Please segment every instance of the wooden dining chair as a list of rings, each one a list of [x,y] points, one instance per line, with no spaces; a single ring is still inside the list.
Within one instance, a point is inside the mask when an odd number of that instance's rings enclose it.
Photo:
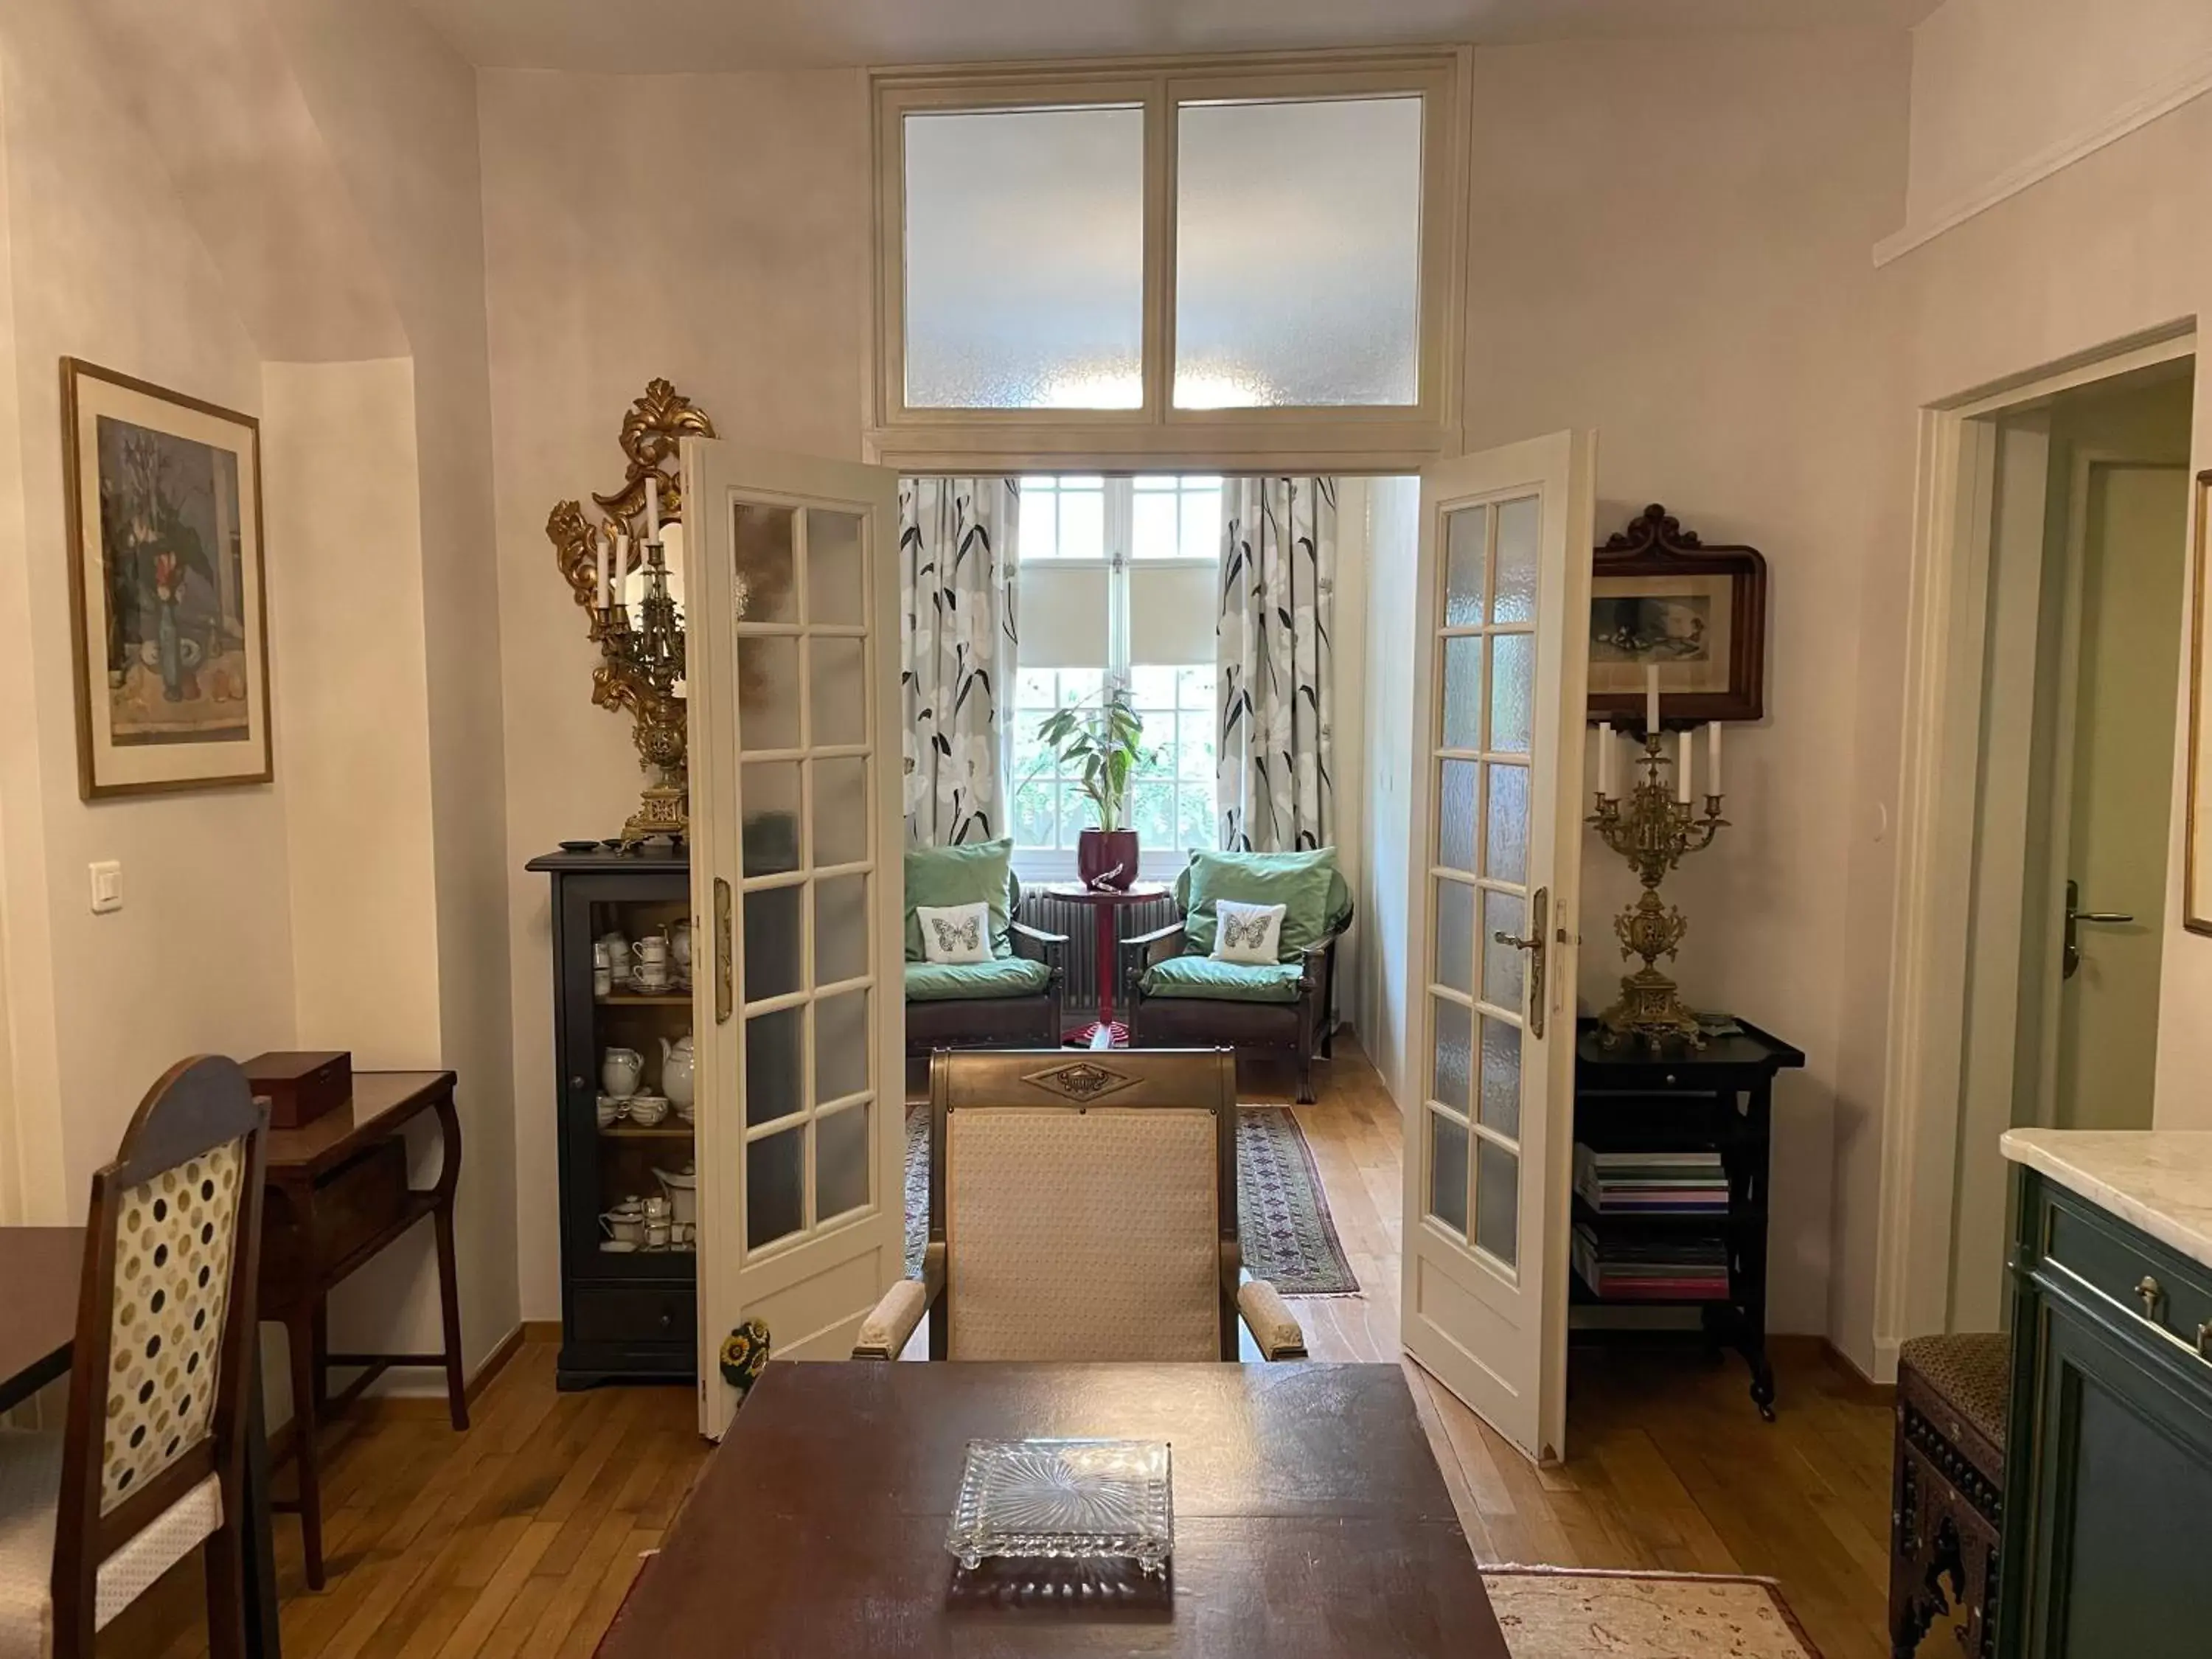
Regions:
[[[0,1431],[0,1659],[92,1659],[96,1633],[196,1546],[204,1543],[210,1647],[216,1659],[243,1653],[244,1442],[254,1352],[256,1278],[266,1121],[241,1069],[228,1058],[200,1057],[181,1061],[152,1087],[127,1128],[117,1158],[94,1176],[65,1425],[61,1435]]]
[[[860,1329],[854,1359],[895,1359],[927,1312],[932,1359],[1103,1361],[1237,1360],[1240,1319],[1267,1360],[1306,1358],[1303,1330],[1274,1287],[1243,1273],[1237,1214],[1236,1054],[1227,1049],[1072,1054],[1058,1051],[939,1052],[932,1060],[930,1221],[922,1279],[895,1284]]]

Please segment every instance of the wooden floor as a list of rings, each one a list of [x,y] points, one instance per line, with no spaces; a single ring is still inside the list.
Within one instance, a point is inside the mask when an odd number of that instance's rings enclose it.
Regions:
[[[277,1518],[285,1659],[537,1659],[590,1653],[632,1577],[640,1552],[656,1546],[708,1449],[696,1436],[691,1392],[678,1388],[556,1394],[550,1344],[530,1342],[483,1394],[469,1433],[454,1436],[440,1417],[388,1416],[331,1430],[325,1464],[330,1583],[319,1595],[304,1590],[295,1522]],[[1406,1366],[1416,1402],[1480,1560],[1774,1576],[1826,1659],[1881,1659],[1892,1422],[1881,1397],[1803,1342],[1778,1354],[1779,1421],[1762,1424],[1748,1401],[1741,1362],[1668,1348],[1577,1348],[1571,1370],[1568,1461],[1534,1469],[1418,1368]],[[1297,1301],[1316,1359],[1395,1359],[1401,1159],[1399,1115],[1371,1069],[1347,1044],[1325,1072],[1319,1104],[1297,1109],[1364,1296]],[[204,1650],[195,1559],[102,1633],[102,1655],[185,1659]],[[1285,1100],[1263,1075],[1251,1078],[1247,1098]]]

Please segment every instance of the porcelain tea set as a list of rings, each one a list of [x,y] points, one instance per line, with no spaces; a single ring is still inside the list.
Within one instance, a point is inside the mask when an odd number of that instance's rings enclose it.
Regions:
[[[658,1127],[672,1109],[678,1119],[687,1124],[694,1121],[696,1073],[692,1036],[688,1032],[673,1040],[661,1036],[660,1090],[659,1093],[641,1093],[646,1060],[637,1049],[611,1046],[603,1051],[601,1080],[604,1091],[597,1097],[596,1114],[599,1127],[604,1130],[625,1119],[642,1127]]]
[[[680,920],[632,942],[617,930],[603,934],[593,945],[593,990],[596,998],[605,999],[620,988],[648,995],[689,988],[691,980],[691,928],[689,920]]]
[[[662,1194],[647,1198],[627,1197],[599,1218],[603,1237],[599,1248],[608,1254],[626,1254],[641,1251],[692,1250],[696,1249],[696,1176],[692,1164],[687,1164],[680,1173],[655,1168],[653,1174],[663,1188]]]

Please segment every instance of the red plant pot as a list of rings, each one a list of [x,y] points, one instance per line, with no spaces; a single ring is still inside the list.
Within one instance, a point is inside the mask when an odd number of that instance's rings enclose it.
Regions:
[[[1137,878],[1139,852],[1139,836],[1132,830],[1103,830],[1085,828],[1079,832],[1076,853],[1078,874],[1087,886],[1120,890],[1127,889]]]

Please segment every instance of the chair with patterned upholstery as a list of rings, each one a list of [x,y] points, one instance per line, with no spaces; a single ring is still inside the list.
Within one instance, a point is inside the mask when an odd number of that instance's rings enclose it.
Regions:
[[[1240,1316],[1267,1359],[1304,1358],[1304,1333],[1273,1286],[1243,1275],[1237,1221],[1235,1055],[1218,1050],[1070,1054],[1053,1051],[936,1054],[931,1069],[930,1222],[923,1279],[896,1284],[861,1328],[854,1358],[895,1359],[932,1307],[928,1342],[932,1359],[1096,1361],[1237,1360]]]
[[[2001,1333],[1917,1336],[1901,1345],[1899,1359],[1889,1612],[1892,1651],[1901,1659],[1912,1659],[1933,1625],[1956,1611],[1954,1631],[1965,1659],[1989,1659],[1996,1653],[1998,1557],[2010,1369],[2009,1340]]]
[[[94,1175],[65,1425],[61,1435],[0,1430],[0,1659],[92,1659],[96,1633],[195,1547],[204,1543],[210,1652],[219,1659],[244,1652],[242,1480],[253,1340],[265,1120],[240,1067],[228,1059],[202,1057],[181,1062],[154,1085],[127,1128],[117,1159]]]
[[[941,1048],[1052,1047],[1061,1040],[1065,937],[1020,923],[1021,884],[1011,870],[1011,840],[951,848],[908,848],[905,856],[905,1002],[907,1053],[917,1056]],[[991,959],[975,963],[926,961],[919,907],[988,902],[993,938]]]

